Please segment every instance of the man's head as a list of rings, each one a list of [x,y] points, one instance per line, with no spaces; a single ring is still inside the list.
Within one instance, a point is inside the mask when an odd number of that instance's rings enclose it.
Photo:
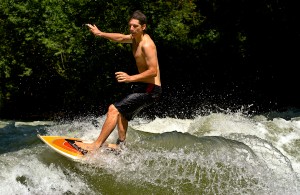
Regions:
[[[135,13],[134,11],[130,18],[130,20],[133,19],[139,20],[140,24],[143,25],[145,24],[146,26],[147,22],[147,18],[140,10],[136,10]]]
[[[146,29],[147,18],[146,17],[141,11],[138,10],[134,12],[130,18],[129,23],[129,28],[130,32],[132,35],[134,37],[139,34],[141,33],[143,34]]]

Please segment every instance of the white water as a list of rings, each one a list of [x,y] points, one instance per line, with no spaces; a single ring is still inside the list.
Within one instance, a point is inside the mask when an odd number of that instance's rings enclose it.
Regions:
[[[299,193],[300,185],[299,181],[300,169],[300,111],[294,111],[285,113],[272,113],[261,115],[250,116],[241,112],[233,113],[213,113],[203,116],[199,115],[192,119],[160,118],[149,120],[138,118],[130,122],[127,141],[129,150],[120,157],[112,155],[97,157],[89,162],[89,166],[83,166],[63,158],[55,159],[59,156],[54,153],[36,138],[36,133],[43,133],[49,135],[65,135],[73,137],[79,137],[85,140],[95,140],[105,119],[105,115],[99,118],[87,117],[72,121],[63,121],[59,124],[50,122],[18,122],[4,121],[0,122],[1,132],[0,136],[5,136],[14,141],[16,135],[30,138],[25,142],[18,144],[14,150],[0,153],[0,194],[42,194],[60,194],[64,193],[79,194],[101,194],[106,190],[114,192],[118,191],[116,186],[111,190],[108,184],[103,188],[105,182],[120,182],[127,187],[126,181],[135,186],[131,189],[133,190],[138,187],[144,190],[143,185],[151,185],[146,188],[153,191],[157,188],[167,189],[176,194],[181,194],[185,191],[179,187],[186,182],[190,183],[196,188],[201,187],[202,168],[213,169],[222,173],[223,168],[210,165],[217,162],[222,162],[227,166],[233,165],[240,168],[231,173],[247,180],[248,177],[265,183],[253,187],[249,186],[244,189],[231,189],[233,180],[221,185],[213,179],[209,185],[213,187],[206,192],[211,193],[222,192],[226,194],[230,192],[249,194],[256,192],[263,194],[281,194],[285,193],[295,195]],[[222,153],[207,149],[201,150],[205,145],[206,141],[190,145],[191,139],[185,144],[179,141],[187,138],[179,134],[173,134],[167,135],[168,132],[178,132],[198,138],[221,137],[241,143],[240,148],[232,145],[236,143],[218,141],[213,143],[227,145]],[[169,141],[175,148],[176,144],[180,149],[161,150],[157,148],[149,148],[151,143],[162,144],[166,148]],[[118,138],[116,129],[107,140],[113,142]],[[113,178],[102,180],[102,176],[107,174]],[[217,191],[213,191],[215,184],[220,187]],[[143,134],[143,132],[151,134],[150,139],[145,140],[149,134]],[[92,124],[97,120],[99,128]],[[39,128],[48,125],[44,131]],[[146,145],[138,145],[139,142]],[[12,134],[7,136],[8,131]],[[220,188],[225,184],[225,188]]]

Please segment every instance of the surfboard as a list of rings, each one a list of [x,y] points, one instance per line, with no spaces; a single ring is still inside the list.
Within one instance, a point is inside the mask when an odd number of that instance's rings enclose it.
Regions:
[[[79,138],[70,137],[62,136],[43,136],[38,134],[37,136],[47,145],[52,149],[58,153],[72,160],[77,161],[81,160],[85,157],[88,152],[78,147],[75,143],[75,141],[80,141],[86,143],[91,143],[91,141],[84,141]],[[117,155],[120,154],[121,150],[117,148],[116,144],[110,144],[107,143],[103,144],[103,149],[104,147],[105,151],[112,152]]]
[[[76,140],[77,141],[82,141],[81,139],[77,138],[61,136],[43,136],[38,134],[37,136],[46,144],[52,149],[58,153],[68,158],[76,161],[82,159],[87,153],[87,151],[84,151],[79,148],[74,144]]]

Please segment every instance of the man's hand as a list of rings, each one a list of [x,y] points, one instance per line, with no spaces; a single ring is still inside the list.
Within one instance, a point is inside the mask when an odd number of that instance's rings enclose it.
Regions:
[[[130,82],[130,77],[127,73],[123,72],[117,72],[115,73],[117,81],[120,82],[126,82],[126,83]]]
[[[102,32],[98,29],[96,25],[86,24],[86,26],[88,26],[90,31],[95,35],[101,36],[101,34]]]

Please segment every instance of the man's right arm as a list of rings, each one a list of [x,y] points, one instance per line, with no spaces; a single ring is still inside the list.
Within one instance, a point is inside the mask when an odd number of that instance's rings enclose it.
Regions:
[[[99,36],[110,40],[113,41],[121,43],[132,43],[132,36],[130,34],[128,35],[123,34],[119,33],[109,33],[103,32],[98,29],[96,25],[86,24],[89,28],[92,33],[96,36]]]

